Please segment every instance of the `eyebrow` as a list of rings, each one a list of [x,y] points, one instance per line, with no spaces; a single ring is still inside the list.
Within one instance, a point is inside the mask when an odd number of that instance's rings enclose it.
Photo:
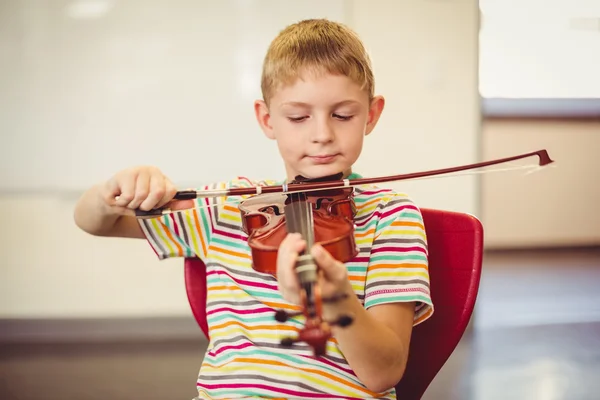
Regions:
[[[293,101],[289,102],[285,102],[280,104],[280,106],[291,106],[309,108],[312,106],[308,103]],[[348,99],[349,100],[344,100],[334,104],[333,107],[338,107],[344,105],[360,104],[359,101]]]

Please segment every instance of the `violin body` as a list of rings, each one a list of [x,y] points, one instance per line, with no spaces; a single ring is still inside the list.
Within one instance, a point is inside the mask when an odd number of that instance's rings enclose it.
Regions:
[[[289,232],[300,231],[302,227],[296,227],[290,226],[289,213],[287,219],[285,209],[290,210],[292,203],[302,201],[310,203],[312,211],[311,217],[314,228],[314,242],[324,247],[333,257],[342,262],[350,261],[358,252],[354,238],[354,218],[356,210],[352,197],[352,188],[318,191],[301,195],[288,195],[279,193],[256,195],[242,202],[239,207],[241,213],[244,232],[249,235],[248,242],[252,254],[253,268],[260,272],[276,275],[276,264],[278,248],[283,240]]]
[[[281,344],[288,347],[297,342],[306,342],[312,349],[315,357],[325,355],[327,341],[332,336],[331,325],[347,326],[353,321],[350,316],[342,316],[336,321],[323,321],[322,316],[322,303],[339,301],[348,295],[341,295],[334,299],[323,299],[318,282],[318,269],[310,253],[310,248],[315,244],[319,244],[336,259],[342,262],[347,262],[359,253],[354,238],[356,208],[352,198],[353,188],[343,188],[295,193],[270,193],[257,195],[242,201],[239,207],[242,218],[243,229],[248,235],[248,244],[251,250],[253,270],[277,276],[277,255],[281,243],[289,233],[300,233],[307,243],[306,248],[302,251],[296,264],[296,273],[299,279],[302,311],[298,313],[288,313],[282,310],[277,311],[275,317],[280,322],[286,322],[291,316],[304,315],[306,322],[296,338],[282,338]],[[343,175],[339,174],[332,177],[322,178],[318,181],[336,180]]]

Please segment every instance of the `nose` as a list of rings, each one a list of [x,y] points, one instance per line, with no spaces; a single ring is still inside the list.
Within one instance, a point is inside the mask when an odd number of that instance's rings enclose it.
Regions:
[[[327,119],[321,120],[316,124],[314,131],[313,129],[311,140],[315,143],[328,143],[333,141],[335,136],[333,128],[330,123]]]

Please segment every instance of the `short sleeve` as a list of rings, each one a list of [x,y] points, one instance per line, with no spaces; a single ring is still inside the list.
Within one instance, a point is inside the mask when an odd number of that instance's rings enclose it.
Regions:
[[[205,199],[196,199],[194,202],[194,207],[188,210],[178,211],[155,218],[145,219],[138,220],[148,242],[156,254],[159,259],[163,259],[177,257],[192,257],[196,256],[200,258],[204,261],[207,255],[211,229],[210,212],[202,206],[208,203]]]
[[[430,293],[430,285],[428,265],[428,251],[426,234],[423,219],[420,211],[410,198],[400,194],[395,194],[388,197],[386,201],[378,211],[379,217],[375,232],[365,284],[365,308],[371,307],[382,304],[400,302],[415,302],[416,306],[414,321],[415,326],[431,316],[433,312],[433,306]]]
[[[175,212],[155,218],[138,220],[148,242],[159,259],[178,257],[197,257],[206,262],[208,256],[209,248],[214,227],[219,214],[225,204],[229,202],[235,202],[236,198],[228,198],[224,196],[212,198],[199,198],[194,200],[194,204],[192,208]],[[219,182],[202,187],[198,190],[225,189],[236,187],[249,187],[255,183],[245,178],[239,177],[231,181]]]

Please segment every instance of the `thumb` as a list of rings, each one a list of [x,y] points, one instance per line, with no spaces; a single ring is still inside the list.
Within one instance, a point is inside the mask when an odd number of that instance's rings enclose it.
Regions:
[[[327,279],[335,279],[339,273],[339,262],[331,256],[331,254],[320,245],[316,243],[311,250],[311,254],[314,258],[318,266],[323,272]]]
[[[174,200],[170,202],[169,201],[168,206],[172,209],[170,210],[177,211],[184,210],[193,208],[195,204],[194,200]]]

